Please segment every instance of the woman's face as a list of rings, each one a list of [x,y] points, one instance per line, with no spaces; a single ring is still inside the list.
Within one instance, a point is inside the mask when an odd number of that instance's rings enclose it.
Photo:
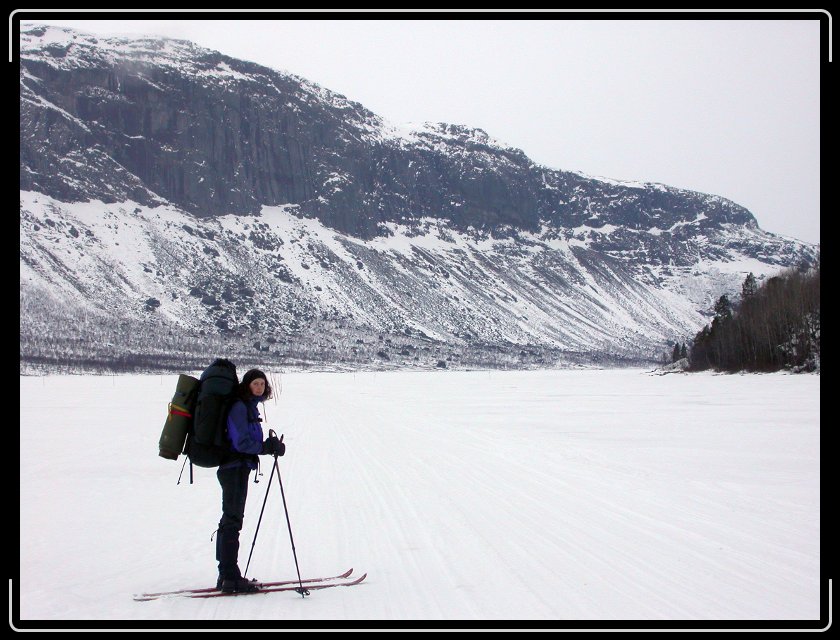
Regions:
[[[249,388],[253,396],[259,397],[263,395],[265,391],[266,381],[262,378],[256,378],[249,384]]]

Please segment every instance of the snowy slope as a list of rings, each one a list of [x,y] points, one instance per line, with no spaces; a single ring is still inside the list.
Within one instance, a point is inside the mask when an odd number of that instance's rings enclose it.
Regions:
[[[413,358],[428,339],[468,352],[486,345],[516,353],[526,344],[594,358],[657,358],[671,340],[686,339],[702,327],[715,299],[724,292],[733,297],[747,273],[774,274],[781,268],[728,248],[725,260],[704,260],[688,266],[636,265],[589,248],[590,231],[544,229],[538,233],[518,232],[514,238],[459,231],[436,219],[419,220],[413,227],[388,222],[388,236],[367,240],[352,238],[298,214],[294,206],[264,207],[259,217],[228,216],[199,220],[171,206],[148,207],[132,203],[63,203],[36,192],[21,192],[21,307],[25,322],[21,354],[32,356],[32,341],[80,339],[95,345],[124,341],[137,332],[148,335],[147,348],[165,335],[181,336],[186,344],[198,342],[197,332],[222,331],[247,347],[270,338],[324,344],[327,361],[366,366],[352,350],[380,333],[401,340],[385,353],[390,363],[435,367],[439,357]],[[69,328],[55,326],[73,313],[77,319]],[[132,332],[120,326],[127,318],[139,324]],[[764,232],[732,229],[732,237]],[[105,339],[101,333],[110,327],[113,335]],[[181,351],[168,346],[161,353]],[[294,337],[303,328],[310,333]]]
[[[175,486],[181,464],[157,457],[157,443],[175,376],[20,377],[20,579],[15,581],[22,620],[242,621],[429,621],[535,620],[560,628],[568,620],[817,620],[820,614],[819,376],[806,375],[652,375],[637,369],[515,372],[273,373],[280,398],[265,405],[266,426],[285,434],[288,451],[279,463],[303,576],[329,575],[350,567],[369,576],[362,586],[318,592],[305,600],[292,593],[206,600],[132,601],[132,592],[210,585],[215,579],[213,532],[219,516],[219,488],[212,471],[197,469],[196,484]],[[292,578],[294,569],[279,489],[271,488],[249,575],[262,579]],[[240,558],[244,567],[270,474],[266,464],[260,484],[251,484]]]

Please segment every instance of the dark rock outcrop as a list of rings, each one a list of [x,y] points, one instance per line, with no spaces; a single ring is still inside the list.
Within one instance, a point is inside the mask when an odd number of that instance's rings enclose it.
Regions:
[[[302,79],[176,40],[95,38],[71,31],[36,26],[21,33],[20,76],[21,90],[20,189],[40,191],[66,201],[95,198],[108,202],[130,199],[145,205],[166,200],[199,217],[257,213],[263,205],[296,204],[303,215],[315,217],[334,229],[365,239],[386,233],[383,222],[408,222],[426,217],[447,219],[455,228],[503,232],[508,228],[536,231],[544,224],[560,227],[619,225],[631,230],[665,229],[701,217],[706,227],[729,223],[756,226],[751,213],[728,200],[651,184],[633,185],[606,182],[533,164],[524,153],[493,140],[483,130],[439,123],[400,133],[364,107]]]

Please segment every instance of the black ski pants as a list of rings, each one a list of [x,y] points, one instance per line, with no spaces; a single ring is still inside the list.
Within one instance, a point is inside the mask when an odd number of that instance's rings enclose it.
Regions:
[[[216,549],[216,558],[218,562],[219,576],[224,579],[241,577],[238,565],[239,537],[243,524],[249,477],[251,469],[245,464],[235,466],[217,469],[217,477],[222,489],[222,514],[219,524]]]

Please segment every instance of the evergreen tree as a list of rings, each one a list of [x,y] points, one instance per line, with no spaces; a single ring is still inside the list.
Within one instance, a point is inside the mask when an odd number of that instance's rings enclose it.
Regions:
[[[732,306],[727,296],[723,294],[714,305],[715,318],[724,321],[731,319],[732,315]]]
[[[742,286],[742,300],[746,300],[751,297],[755,295],[758,289],[757,281],[753,273],[751,271],[747,276]]]

